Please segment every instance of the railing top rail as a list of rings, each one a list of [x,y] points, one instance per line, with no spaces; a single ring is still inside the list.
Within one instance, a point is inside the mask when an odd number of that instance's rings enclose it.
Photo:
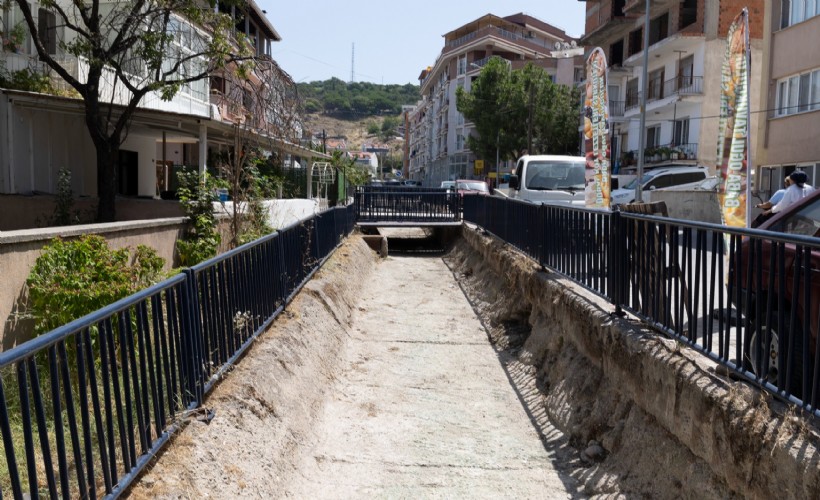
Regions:
[[[187,279],[182,272],[163,281],[115,302],[44,334],[22,343],[7,351],[0,352],[0,368],[7,366],[29,357],[86,328],[110,317],[162,291],[173,287]]]
[[[290,224],[256,240],[244,244],[229,251],[216,256],[190,267],[191,271],[197,274],[204,270],[244,252],[252,248],[263,244],[278,237],[280,233],[285,232],[304,223],[306,221],[296,221]],[[317,213],[312,216],[313,217],[324,214],[330,211],[340,209],[344,209],[344,207],[332,207]]]
[[[629,219],[649,221],[666,225],[673,225],[679,227],[712,231],[740,236],[760,238],[778,242],[796,244],[820,248],[820,238],[816,237],[791,234],[752,228],[739,228],[712,223],[679,219],[668,217],[641,214],[621,211],[621,217]]]

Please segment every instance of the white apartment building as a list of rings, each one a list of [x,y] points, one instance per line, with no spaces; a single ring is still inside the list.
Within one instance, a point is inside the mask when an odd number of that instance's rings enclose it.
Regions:
[[[520,13],[505,17],[488,14],[444,35],[445,45],[434,65],[424,69],[419,76],[422,98],[408,115],[409,135],[409,177],[430,186],[438,186],[441,181],[462,178],[494,178],[496,172],[488,167],[495,164],[495,158],[484,159],[485,171],[479,172],[475,170],[475,156],[467,147],[466,138],[475,132],[474,127],[456,109],[456,91],[460,86],[469,92],[471,84],[491,57],[498,56],[508,61],[513,69],[519,69],[530,62],[546,69],[556,83],[574,85],[583,79],[583,50],[563,31],[526,14]],[[509,172],[509,165],[500,169],[501,173]]]
[[[257,95],[287,92],[292,82],[271,57],[273,44],[282,39],[253,0],[247,0],[243,7],[218,4],[215,8],[236,20],[236,30],[249,38],[256,55],[256,67],[249,79],[232,81],[222,73],[183,86],[170,101],[163,100],[157,93],[149,94],[141,101],[121,148],[117,173],[119,195],[155,198],[175,187],[175,172],[184,167],[206,169],[209,155],[233,146],[236,126],[252,128],[255,133],[264,135],[275,126],[281,126],[282,113],[254,113],[251,109],[255,98],[249,87],[257,86]],[[0,48],[0,64],[9,72],[27,69],[50,75],[56,88],[70,91],[61,96],[0,88],[0,194],[55,193],[59,169],[66,168],[71,172],[72,188],[75,196],[96,197],[96,152],[86,129],[82,100],[71,96],[70,87],[41,62],[27,30],[12,44],[9,36],[24,18],[13,2],[0,13],[3,44]],[[39,21],[40,36],[48,51],[66,67],[74,78],[82,81],[88,69],[87,61],[63,51],[60,42],[69,40],[71,32],[56,23],[55,15],[48,6],[34,1],[30,6],[35,19]],[[192,47],[210,40],[209,33],[177,16],[170,25],[174,32],[174,48],[183,55]],[[130,95],[112,78],[106,78],[100,93],[106,103],[111,101],[115,116]],[[276,147],[289,154],[311,157],[313,153],[276,136]],[[190,60],[182,70],[195,74],[208,67],[206,60]],[[128,74],[139,75],[138,57]],[[299,131],[296,123],[288,135],[298,138]]]

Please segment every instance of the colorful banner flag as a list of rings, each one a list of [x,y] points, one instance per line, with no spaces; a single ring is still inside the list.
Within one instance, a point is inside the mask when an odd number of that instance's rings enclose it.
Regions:
[[[721,214],[724,225],[735,227],[749,227],[751,181],[749,177],[749,166],[751,162],[751,154],[749,146],[750,115],[749,74],[750,58],[748,28],[748,11],[744,8],[731,24],[728,31],[726,51],[722,69],[721,90],[721,108],[717,154],[717,158],[720,163],[720,173],[721,179],[719,191]]]
[[[586,91],[584,105],[584,134],[586,158],[585,182],[586,186],[585,195],[585,203],[586,207],[610,208],[610,187],[611,165],[610,158],[608,101],[606,77],[607,64],[605,54],[601,48],[595,48],[588,57],[586,64]]]

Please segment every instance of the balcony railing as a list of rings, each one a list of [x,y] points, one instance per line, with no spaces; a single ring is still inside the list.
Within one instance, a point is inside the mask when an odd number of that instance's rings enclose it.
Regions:
[[[653,79],[649,80],[647,90],[647,102],[670,97],[674,95],[699,95],[703,94],[703,77],[699,76],[684,76],[682,75],[669,80],[663,81],[659,79]],[[625,109],[630,110],[640,105],[641,92],[637,91],[627,91]]]
[[[610,117],[620,117],[624,116],[625,105],[625,101],[617,101],[609,100],[609,113]]]
[[[644,148],[644,164],[649,165],[663,162],[674,161],[685,161],[697,160],[698,156],[698,143],[693,143],[677,144],[672,143],[662,145]],[[638,154],[639,150],[631,150],[624,153],[621,159],[621,166],[625,167],[637,165]]]

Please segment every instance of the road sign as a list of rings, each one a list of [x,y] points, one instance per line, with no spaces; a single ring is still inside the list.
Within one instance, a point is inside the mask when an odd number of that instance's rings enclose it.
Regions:
[[[478,160],[478,159],[474,161],[474,174],[477,175],[482,175],[484,170],[484,160]]]

